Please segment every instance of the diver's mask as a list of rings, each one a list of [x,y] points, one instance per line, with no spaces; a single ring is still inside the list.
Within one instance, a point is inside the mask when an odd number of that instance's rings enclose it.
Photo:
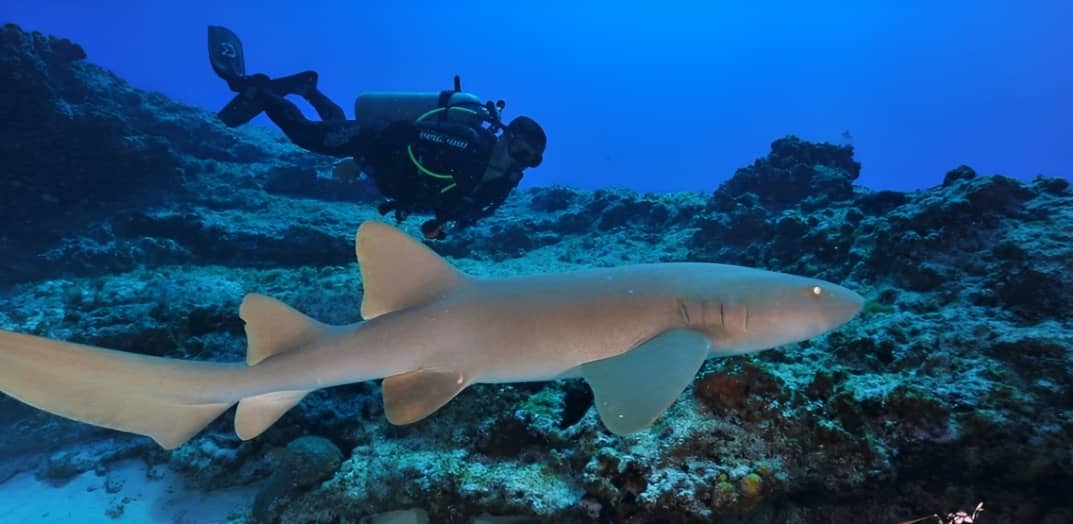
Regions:
[[[531,118],[521,116],[512,120],[505,130],[506,137],[508,141],[508,153],[511,159],[516,163],[526,167],[538,167],[542,162],[542,157],[546,144],[546,136],[542,128]]]
[[[516,163],[526,167],[534,168],[538,166],[542,163],[542,155],[538,152],[534,150],[533,146],[523,139],[516,137],[511,137],[508,144],[508,153],[511,159]]]

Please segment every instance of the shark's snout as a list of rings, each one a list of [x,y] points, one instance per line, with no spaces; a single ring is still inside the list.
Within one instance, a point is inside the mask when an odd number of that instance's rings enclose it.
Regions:
[[[838,305],[836,309],[837,314],[842,317],[839,324],[847,322],[856,316],[862,309],[865,301],[864,297],[857,293],[849,289],[839,286],[839,290]]]

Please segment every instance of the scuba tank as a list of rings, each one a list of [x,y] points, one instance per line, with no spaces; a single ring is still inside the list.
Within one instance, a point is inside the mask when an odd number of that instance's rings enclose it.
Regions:
[[[447,113],[448,121],[478,126],[483,121],[487,120],[488,116],[479,98],[472,94],[461,92],[451,93],[447,99],[445,107],[440,105],[441,93],[433,92],[368,92],[358,96],[355,105],[355,114],[360,126],[372,129],[380,129],[393,122],[402,120],[415,121],[427,113],[443,108]]]
[[[460,78],[457,74],[454,78],[454,89],[437,92],[368,92],[360,94],[355,101],[355,117],[362,128],[381,129],[394,122],[401,121],[416,122],[433,118],[443,121],[453,122],[475,127],[487,122],[493,125],[493,133],[500,128],[499,113],[503,106],[502,100],[495,104],[490,102],[484,103],[474,94],[461,91]]]
[[[360,94],[355,101],[355,118],[361,128],[373,130],[380,136],[389,135],[383,140],[402,151],[385,153],[372,160],[372,166],[361,166],[376,182],[379,189],[389,200],[380,210],[382,214],[395,209],[396,219],[401,220],[416,209],[437,210],[461,197],[455,189],[460,186],[468,190],[482,178],[482,173],[473,168],[473,156],[484,147],[488,147],[487,155],[491,155],[503,126],[499,116],[505,104],[502,100],[482,102],[479,97],[461,90],[460,77],[454,76],[454,89],[437,92],[369,92]],[[408,135],[412,132],[415,136],[398,141],[391,135]],[[436,144],[450,144],[454,147],[444,147]],[[381,168],[385,173],[377,176]]]

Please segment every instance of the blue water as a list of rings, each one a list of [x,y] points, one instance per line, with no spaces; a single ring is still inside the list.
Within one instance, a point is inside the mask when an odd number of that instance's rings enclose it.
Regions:
[[[506,99],[508,117],[527,113],[542,123],[550,136],[545,165],[529,174],[526,184],[555,183],[587,188],[615,185],[647,191],[710,190],[740,167],[767,153],[771,140],[791,133],[812,141],[852,142],[864,167],[859,182],[871,188],[907,190],[936,185],[946,171],[965,162],[984,174],[1000,173],[1026,180],[1040,173],[1068,178],[1073,172],[1073,158],[1065,152],[1073,141],[1073,31],[1073,3],[1067,1],[1007,2],[810,2],[808,9],[791,2],[740,2],[749,6],[691,2],[627,5],[617,2],[523,2],[511,7],[495,2],[364,2],[322,1],[303,9],[298,2],[262,1],[105,2],[49,1],[8,3],[2,17],[28,28],[68,37],[84,45],[93,61],[115,71],[138,87],[157,90],[182,101],[216,111],[231,96],[206,63],[206,25],[228,25],[245,41],[248,69],[276,76],[313,68],[321,74],[322,89],[348,110],[355,95],[362,90],[436,90],[450,87],[452,75],[462,74],[464,88],[488,99]]]

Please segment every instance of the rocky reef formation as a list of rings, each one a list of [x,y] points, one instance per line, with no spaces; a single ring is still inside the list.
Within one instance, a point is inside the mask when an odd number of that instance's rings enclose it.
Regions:
[[[6,254],[0,284],[43,277],[41,257],[46,257],[49,274],[60,272],[82,275],[132,268],[150,260],[180,263],[188,259],[181,246],[139,239],[142,228],[173,228],[173,234],[202,236],[210,257],[242,257],[241,243],[254,241],[251,237],[215,238],[212,224],[202,219],[186,221],[180,202],[225,213],[233,209],[254,209],[266,205],[265,197],[274,194],[344,199],[351,202],[367,200],[373,190],[368,184],[327,182],[319,174],[331,170],[326,159],[312,156],[290,147],[284,137],[255,128],[234,131],[219,124],[214,114],[175,102],[158,93],[139,91],[112,73],[86,61],[83,48],[67,40],[26,32],[11,24],[0,28],[0,82],[6,87],[0,105],[0,148],[5,172],[0,181],[0,205],[6,216],[0,224],[0,246]],[[76,249],[93,254],[86,260],[64,260],[71,227],[91,223],[100,226]],[[297,224],[281,223],[280,235],[316,234]],[[322,252],[311,252],[293,263],[312,264],[324,260]],[[119,242],[125,247],[103,251],[97,252],[94,246]],[[150,209],[171,213],[146,215]]]
[[[861,169],[849,148],[785,138],[710,194],[642,194],[614,189],[586,192],[553,186],[518,191],[495,216],[430,246],[470,273],[494,276],[643,262],[691,260],[744,264],[840,281],[870,299],[861,317],[831,335],[756,355],[709,361],[688,391],[651,430],[629,437],[611,436],[597,420],[588,388],[580,381],[472,386],[436,415],[411,426],[395,427],[384,421],[377,383],[365,383],[316,392],[259,438],[242,443],[232,434],[229,413],[178,451],[162,452],[147,439],[78,425],[0,398],[0,459],[54,479],[133,457],[175,469],[206,489],[262,481],[266,495],[250,516],[287,522],[341,522],[395,510],[441,522],[493,522],[492,514],[534,522],[696,523],[891,522],[987,504],[981,523],[1073,521],[1067,490],[1073,481],[1068,439],[1073,430],[1073,304],[1073,193],[1064,179],[1042,177],[1027,183],[958,166],[932,188],[912,193],[873,191],[852,184]],[[269,132],[221,127],[211,114],[135,89],[92,63],[71,43],[6,26],[0,33],[0,79],[15,87],[19,101],[1,100],[4,175],[0,204],[11,219],[0,224],[4,259],[0,261],[0,328],[150,354],[184,358],[240,360],[245,347],[237,306],[245,291],[270,294],[327,323],[359,320],[361,281],[353,256],[353,230],[362,220],[378,217],[368,182],[331,180],[326,160],[297,150]],[[312,472],[293,473],[297,491],[284,491],[296,455]]]

